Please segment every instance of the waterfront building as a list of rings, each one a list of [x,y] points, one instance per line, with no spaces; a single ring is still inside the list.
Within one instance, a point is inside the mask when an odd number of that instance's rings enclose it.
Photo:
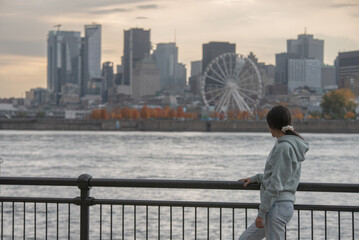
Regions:
[[[63,85],[61,90],[62,94],[60,101],[60,105],[66,106],[67,105],[75,105],[80,103],[80,99],[79,95],[80,89],[79,85],[75,84],[68,83],[64,85]]]
[[[27,91],[26,90],[25,97],[26,101],[28,101],[29,102],[31,106],[39,106],[44,105],[51,104],[52,97],[52,93],[49,89],[41,88],[34,88]]]
[[[47,58],[47,88],[55,94],[56,102],[58,104],[61,96],[61,92],[62,86],[68,83],[80,85],[81,79],[81,33],[73,31],[58,31],[50,31],[48,35]]]
[[[175,43],[160,43],[156,45],[156,48],[153,53],[153,57],[155,61],[156,62],[160,72],[160,86],[161,90],[166,89],[174,89],[177,84],[176,83],[177,76],[176,75],[177,71],[178,57],[178,48]]]
[[[132,28],[134,29],[124,30],[124,49],[123,64],[122,62],[123,68],[123,85],[131,86],[133,79],[133,71],[136,66],[136,64],[145,58],[150,56],[151,45],[150,38],[150,30],[146,30],[139,28]]]
[[[313,89],[320,90],[321,88],[321,62],[316,59],[288,59],[288,90],[291,92],[300,87],[308,87]]]
[[[338,59],[339,75],[339,83],[338,81],[339,88],[347,88],[351,89],[353,93],[357,96],[359,96],[359,51],[353,51],[349,52],[343,52],[339,53]]]
[[[137,100],[139,100],[145,96],[154,96],[160,89],[160,72],[155,62],[149,58],[146,58],[140,61],[137,61],[133,70],[132,83],[132,97]]]
[[[87,95],[87,90],[93,79],[101,77],[101,25],[97,24],[92,24],[90,25],[85,25],[85,35],[82,41],[82,67],[83,75],[81,87],[81,96]]]
[[[295,58],[308,59],[316,59],[323,63],[324,53],[324,40],[314,39],[314,35],[303,33],[305,34],[300,34],[297,39],[291,39],[287,40],[287,53],[293,54],[297,57]]]
[[[209,63],[215,58],[220,55],[226,53],[235,53],[236,51],[236,45],[232,43],[226,42],[210,42],[206,44],[203,44],[202,59],[202,72],[204,72]]]

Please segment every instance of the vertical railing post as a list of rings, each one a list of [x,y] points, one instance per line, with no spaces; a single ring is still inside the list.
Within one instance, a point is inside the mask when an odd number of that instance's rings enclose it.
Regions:
[[[92,198],[90,196],[90,190],[91,188],[89,183],[92,177],[93,176],[91,176],[87,174],[83,174],[78,177],[78,179],[77,184],[79,189],[81,190],[80,203],[80,209],[81,207],[80,214],[80,239],[83,240],[89,240],[90,221],[89,206],[90,208]]]

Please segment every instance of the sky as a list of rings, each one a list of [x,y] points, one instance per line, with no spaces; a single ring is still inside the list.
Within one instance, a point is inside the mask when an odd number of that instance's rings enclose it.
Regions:
[[[236,44],[236,52],[247,56],[251,51],[256,55],[259,61],[269,64],[275,64],[275,53],[286,52],[286,39],[296,39],[298,34],[313,34],[315,38],[324,40],[324,63],[332,65],[339,52],[359,50],[359,0],[193,0],[33,0],[0,0],[0,98],[19,97],[25,97],[25,92],[33,88],[40,87],[47,88],[47,36],[49,31],[55,30],[54,25],[62,24],[61,30],[68,31],[80,31],[84,36],[84,25],[94,23],[102,24],[102,62],[110,61],[120,65],[123,52],[123,31],[134,27],[151,29],[151,41],[154,49],[157,43],[176,42],[179,49],[179,61],[187,65],[187,73],[189,77],[191,61],[202,60],[202,44],[212,41],[227,41]]]

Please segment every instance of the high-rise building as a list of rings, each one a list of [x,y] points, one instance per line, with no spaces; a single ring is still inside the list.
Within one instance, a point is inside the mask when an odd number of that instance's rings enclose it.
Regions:
[[[317,59],[288,59],[288,90],[292,92],[299,87],[307,87],[315,89],[321,89],[321,62]]]
[[[191,64],[191,75],[190,75],[191,77],[194,76],[202,74],[202,61],[200,60],[198,61],[192,61]]]
[[[55,94],[56,102],[59,103],[61,92],[62,86],[68,83],[80,85],[81,79],[81,33],[73,31],[61,31],[50,31],[48,35],[47,58],[47,88]]]
[[[278,84],[282,84],[287,85],[288,81],[288,60],[296,58],[295,55],[296,54],[286,53],[280,53],[275,55],[276,57],[275,74],[274,79],[275,77],[275,83]]]
[[[133,70],[132,95],[133,98],[138,100],[145,96],[154,96],[160,89],[160,73],[156,63],[148,57],[144,59],[136,62],[135,66]]]
[[[115,77],[114,73],[113,62],[104,62],[102,66],[102,77],[104,80],[104,92],[102,97],[104,102],[107,102],[108,100],[108,90],[114,86],[114,79],[115,81],[114,75]]]
[[[287,40],[287,53],[291,53],[296,55],[296,58],[309,59],[316,59],[320,60],[321,63],[323,63],[324,53],[324,40],[314,39],[313,35],[308,34],[304,33],[306,34],[302,34],[298,35],[298,39],[293,39]]]
[[[122,62],[124,72],[123,73],[123,85],[131,85],[133,77],[133,70],[135,67],[136,63],[140,61],[146,57],[150,57],[151,44],[150,39],[150,30],[146,30],[139,28],[132,28],[134,29],[124,30],[124,51],[123,64]]]
[[[343,52],[339,53],[338,61],[339,69],[339,88],[349,88],[353,91],[356,96],[359,96],[359,51],[352,51],[350,52]]]
[[[226,53],[235,53],[236,51],[236,45],[228,42],[210,42],[206,44],[203,44],[202,67],[202,72],[204,72],[209,63],[215,58],[220,55]]]
[[[236,45],[228,42],[210,42],[206,44],[203,44],[202,63],[202,73],[204,72],[211,61],[220,55],[224,54],[225,53],[235,53],[236,49]],[[208,78],[212,76],[208,76],[206,80],[206,83],[217,84],[219,84],[213,80],[210,78]],[[214,77],[214,72],[213,75],[212,77]]]
[[[172,89],[174,88],[176,84],[175,79],[176,81],[176,67],[178,63],[178,48],[175,43],[159,43],[153,53],[153,57],[156,62],[158,67],[160,71],[161,87],[161,89]]]
[[[83,39],[82,46],[82,52],[83,60],[82,58],[83,67],[82,65],[83,71],[83,78],[81,86],[81,95],[83,96],[87,94],[87,90],[89,87],[90,82],[94,82],[91,80],[95,78],[97,79],[101,77],[101,25],[97,24],[93,24],[89,25],[85,25],[85,35]]]
[[[187,80],[187,71],[185,65],[181,63],[178,63],[176,69],[176,81],[175,85],[177,89],[182,90],[186,87],[187,83],[186,78]]]
[[[201,60],[199,61],[192,61],[191,64],[191,75],[189,78],[189,84],[191,93],[192,93],[195,95],[200,95],[200,83],[202,71],[202,62]]]
[[[332,89],[336,87],[335,67],[333,66],[326,65],[322,65],[321,72],[321,85],[322,89]]]

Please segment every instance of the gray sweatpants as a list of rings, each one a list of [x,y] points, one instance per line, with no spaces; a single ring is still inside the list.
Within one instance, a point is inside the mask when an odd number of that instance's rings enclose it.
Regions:
[[[264,224],[264,228],[257,228],[254,223],[249,226],[242,234],[239,238],[239,240],[260,240],[266,237],[266,240],[285,240],[285,228],[286,224],[290,221],[294,213],[293,202],[289,201],[278,201],[280,202],[275,202],[265,217]]]

